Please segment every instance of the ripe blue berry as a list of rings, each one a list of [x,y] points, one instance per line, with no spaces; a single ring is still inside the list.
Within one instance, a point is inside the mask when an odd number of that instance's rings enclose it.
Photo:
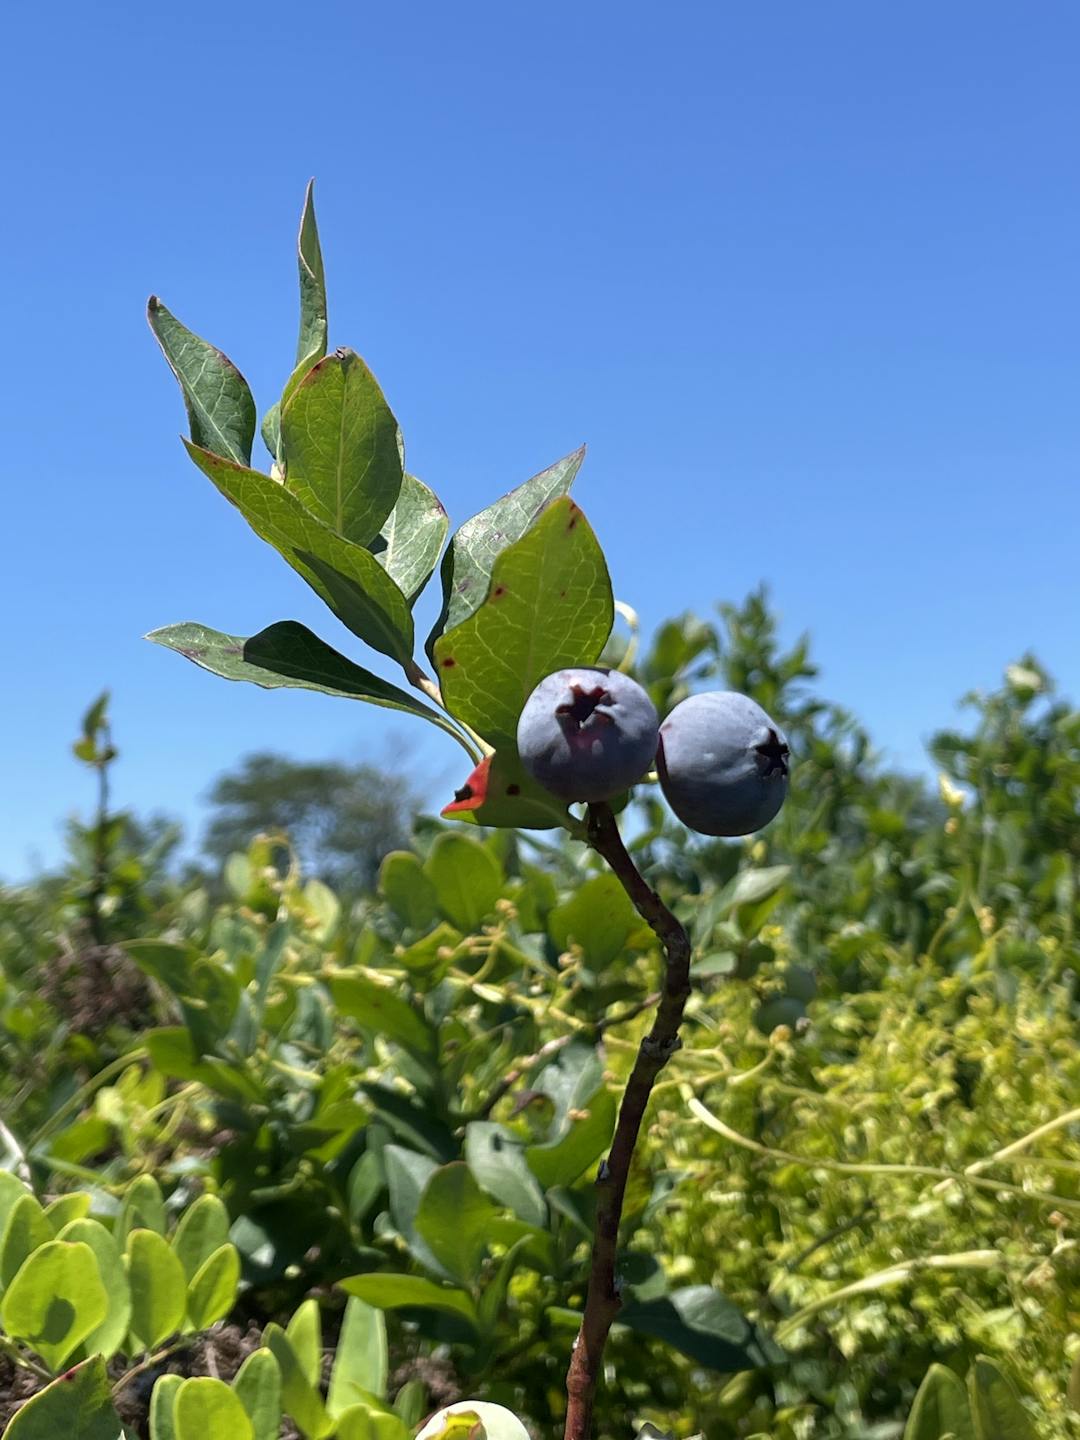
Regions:
[[[517,741],[521,762],[537,782],[564,801],[601,801],[614,797],[636,782],[651,767],[656,751],[659,716],[644,689],[623,673],[596,667],[560,670],[542,680],[527,700],[518,720]]]
[[[710,836],[742,836],[763,828],[777,815],[787,794],[790,752],[783,732],[754,700],[736,692],[710,692],[691,696],[675,707],[662,724],[656,762],[662,789],[675,815],[690,828]]]

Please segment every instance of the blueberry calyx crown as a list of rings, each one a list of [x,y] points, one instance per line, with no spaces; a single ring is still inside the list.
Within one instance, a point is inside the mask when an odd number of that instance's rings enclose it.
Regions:
[[[600,710],[600,706],[611,703],[611,696],[603,686],[597,686],[591,690],[585,690],[579,683],[570,686],[571,700],[556,707],[555,712],[565,733],[569,734],[583,729],[591,722],[592,726],[613,723],[610,714]]]
[[[770,727],[767,740],[753,747],[755,753],[758,758],[758,768],[764,778],[778,773],[783,778],[789,774],[789,746],[781,740],[776,731]]]

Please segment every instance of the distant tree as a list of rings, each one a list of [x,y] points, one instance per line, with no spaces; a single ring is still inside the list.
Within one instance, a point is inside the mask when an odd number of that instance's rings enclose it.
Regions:
[[[301,762],[273,752],[256,752],[243,758],[235,771],[225,772],[215,783],[208,798],[214,812],[202,840],[205,855],[218,869],[231,853],[245,850],[258,832],[285,832],[305,871],[342,892],[356,892],[372,885],[383,855],[407,842],[419,801],[402,774],[370,765],[329,761]]]

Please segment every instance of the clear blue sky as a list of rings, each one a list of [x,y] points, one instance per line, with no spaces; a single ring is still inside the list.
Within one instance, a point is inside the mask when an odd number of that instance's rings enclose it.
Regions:
[[[181,400],[142,319],[151,290],[240,364],[264,408],[281,386],[295,346],[294,234],[304,182],[314,174],[330,289],[332,345],[353,344],[373,365],[405,430],[411,467],[437,489],[456,521],[587,439],[577,495],[608,549],[616,590],[651,623],[770,581],[788,636],[810,629],[828,694],[859,710],[890,757],[911,766],[964,689],[995,684],[1004,665],[1029,645],[1080,695],[1080,404],[1079,12],[1074,3],[692,3],[284,3],[58,4],[5,16],[5,222],[2,239],[5,687],[0,714],[0,875],[58,855],[61,820],[91,795],[69,748],[82,707],[106,684],[113,689],[120,801],[197,818],[212,777],[249,748],[380,757],[396,742],[428,785],[454,780],[459,754],[449,740],[345,702],[231,686],[142,641],[145,630],[189,618],[245,635],[278,618],[300,618],[346,648],[350,640],[183,456]]]

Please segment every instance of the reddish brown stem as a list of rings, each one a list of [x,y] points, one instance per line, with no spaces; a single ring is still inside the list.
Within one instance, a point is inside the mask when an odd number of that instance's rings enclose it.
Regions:
[[[621,1304],[616,1269],[619,1228],[631,1162],[655,1079],[680,1043],[679,1030],[690,989],[691,945],[685,929],[640,874],[623,843],[613,813],[607,803],[589,806],[588,841],[615,873],[641,916],[657,934],[663,948],[667,969],[654,1023],[641,1044],[620,1105],[612,1144],[606,1161],[601,1163],[596,1183],[596,1218],[590,1275],[584,1312],[567,1377],[568,1406],[563,1440],[588,1440],[605,1343]]]

